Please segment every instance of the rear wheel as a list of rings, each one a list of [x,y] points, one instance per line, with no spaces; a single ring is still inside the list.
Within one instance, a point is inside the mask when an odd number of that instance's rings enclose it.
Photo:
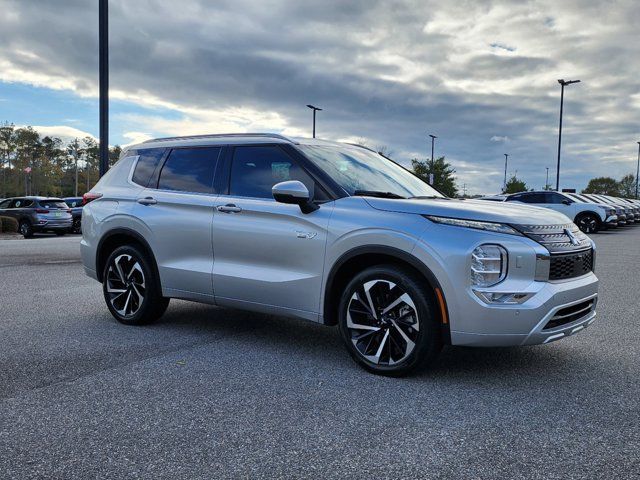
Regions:
[[[592,213],[584,213],[577,216],[575,222],[581,231],[585,233],[597,233],[600,229],[600,218]]]
[[[29,221],[25,220],[22,220],[19,224],[19,231],[24,237],[25,238],[31,238],[33,235],[33,229]]]
[[[159,280],[155,274],[152,262],[138,247],[131,245],[119,247],[113,251],[107,260],[103,274],[103,291],[106,303],[111,313],[119,322],[129,325],[141,325],[150,323],[161,317],[167,309],[169,302],[169,298],[163,297]]]
[[[372,373],[394,376],[404,375],[417,368],[428,365],[435,359],[441,348],[440,330],[433,297],[425,287],[425,280],[415,273],[392,265],[384,265],[368,268],[356,275],[343,292],[339,308],[339,326],[342,337],[349,352],[356,362]]]
[[[71,229],[71,233],[78,234],[82,233],[81,232],[81,219],[75,219],[77,220],[73,220],[73,224]]]

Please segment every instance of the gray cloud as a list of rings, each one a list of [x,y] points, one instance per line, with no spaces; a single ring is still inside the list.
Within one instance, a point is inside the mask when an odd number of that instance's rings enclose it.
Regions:
[[[502,153],[511,153],[510,166],[532,186],[543,186],[546,166],[554,172],[559,100],[558,78],[581,78],[584,82],[567,89],[563,157],[564,186],[582,188],[590,176],[607,174],[620,176],[632,170],[640,120],[640,92],[637,79],[640,51],[636,27],[640,14],[634,2],[552,1],[451,3],[419,1],[227,1],[111,0],[111,89],[134,96],[143,104],[160,99],[174,105],[189,120],[194,111],[215,113],[237,108],[279,115],[291,129],[308,130],[311,113],[303,106],[310,102],[325,108],[318,118],[319,133],[326,138],[366,138],[374,145],[388,144],[400,161],[408,162],[411,156],[429,152],[428,132],[438,134],[436,153],[445,154],[456,166],[460,181],[474,192],[498,191],[502,181]],[[0,61],[8,67],[1,78],[73,89],[83,95],[95,95],[97,64],[97,3],[79,0],[38,1],[34,0],[0,0],[1,11],[10,13],[0,18]],[[132,125],[132,130],[149,132],[148,125]],[[490,140],[505,137],[509,142]]]

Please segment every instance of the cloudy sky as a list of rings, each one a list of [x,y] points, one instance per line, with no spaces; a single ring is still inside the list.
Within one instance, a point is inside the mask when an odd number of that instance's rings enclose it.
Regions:
[[[504,153],[510,153],[509,174],[517,172],[531,187],[542,188],[547,166],[555,179],[560,87],[556,79],[582,79],[565,90],[562,187],[583,188],[590,177],[604,175],[619,177],[635,170],[640,134],[640,10],[636,1],[507,1],[245,0],[110,0],[111,100],[111,143],[125,144],[155,136],[219,132],[266,131],[310,137],[311,111],[304,106],[310,102],[325,109],[318,114],[318,137],[335,140],[364,140],[372,146],[387,145],[395,159],[404,163],[430,155],[429,132],[438,136],[435,155],[444,155],[455,166],[460,187],[465,183],[470,193],[495,193],[503,183]],[[97,0],[0,0],[0,120],[35,126],[43,133],[69,137],[98,134],[97,70]]]

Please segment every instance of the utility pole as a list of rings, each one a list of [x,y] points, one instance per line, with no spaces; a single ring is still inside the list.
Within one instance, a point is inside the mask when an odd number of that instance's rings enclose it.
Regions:
[[[503,193],[506,192],[507,184],[507,172],[508,160],[509,154],[504,153],[505,159],[505,163],[504,176]]]
[[[316,138],[316,111],[322,111],[322,108],[319,108],[309,104],[308,103],[307,107],[313,110],[313,138]]]
[[[560,108],[559,129],[558,148],[557,161],[556,184],[556,191],[560,191],[559,185],[560,179],[560,168],[561,148],[562,128],[563,110],[563,106],[564,90],[565,86],[575,83],[579,83],[581,80],[570,80],[566,81],[563,79],[559,79],[558,82],[561,86],[561,101]]]
[[[108,0],[99,0],[99,134],[100,138],[99,153],[99,176],[101,177],[108,171],[109,141],[109,118],[108,114],[109,100],[109,72],[108,49]]]

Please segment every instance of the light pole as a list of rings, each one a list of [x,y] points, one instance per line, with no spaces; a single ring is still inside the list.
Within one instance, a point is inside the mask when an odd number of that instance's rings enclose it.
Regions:
[[[431,137],[431,165],[433,169],[434,159],[434,143],[436,138],[438,138],[437,136],[430,134],[429,133],[429,137]]]
[[[99,134],[100,138],[99,153],[99,176],[101,177],[108,171],[109,121],[108,112],[109,100],[108,96],[109,84],[108,39],[108,0],[99,0]]]
[[[545,190],[549,190],[549,167],[546,167],[546,177]]]
[[[640,171],[640,141],[638,142],[637,142],[639,146],[638,149],[638,161],[637,165],[636,184],[636,189],[635,196],[637,200],[638,198],[638,187]]]
[[[504,181],[503,192],[506,192],[507,178],[507,172],[508,158],[509,154],[504,153],[505,158],[505,162],[504,177]]]
[[[308,103],[307,107],[313,110],[313,138],[317,137],[316,136],[316,111],[322,111],[322,108],[319,108],[309,104]]]
[[[561,103],[560,108],[559,131],[558,147],[557,164],[556,187],[556,191],[559,191],[560,171],[561,146],[562,128],[563,108],[563,104],[564,90],[565,86],[575,83],[579,83],[581,80],[570,80],[566,81],[563,79],[559,79],[558,82],[561,86]]]

